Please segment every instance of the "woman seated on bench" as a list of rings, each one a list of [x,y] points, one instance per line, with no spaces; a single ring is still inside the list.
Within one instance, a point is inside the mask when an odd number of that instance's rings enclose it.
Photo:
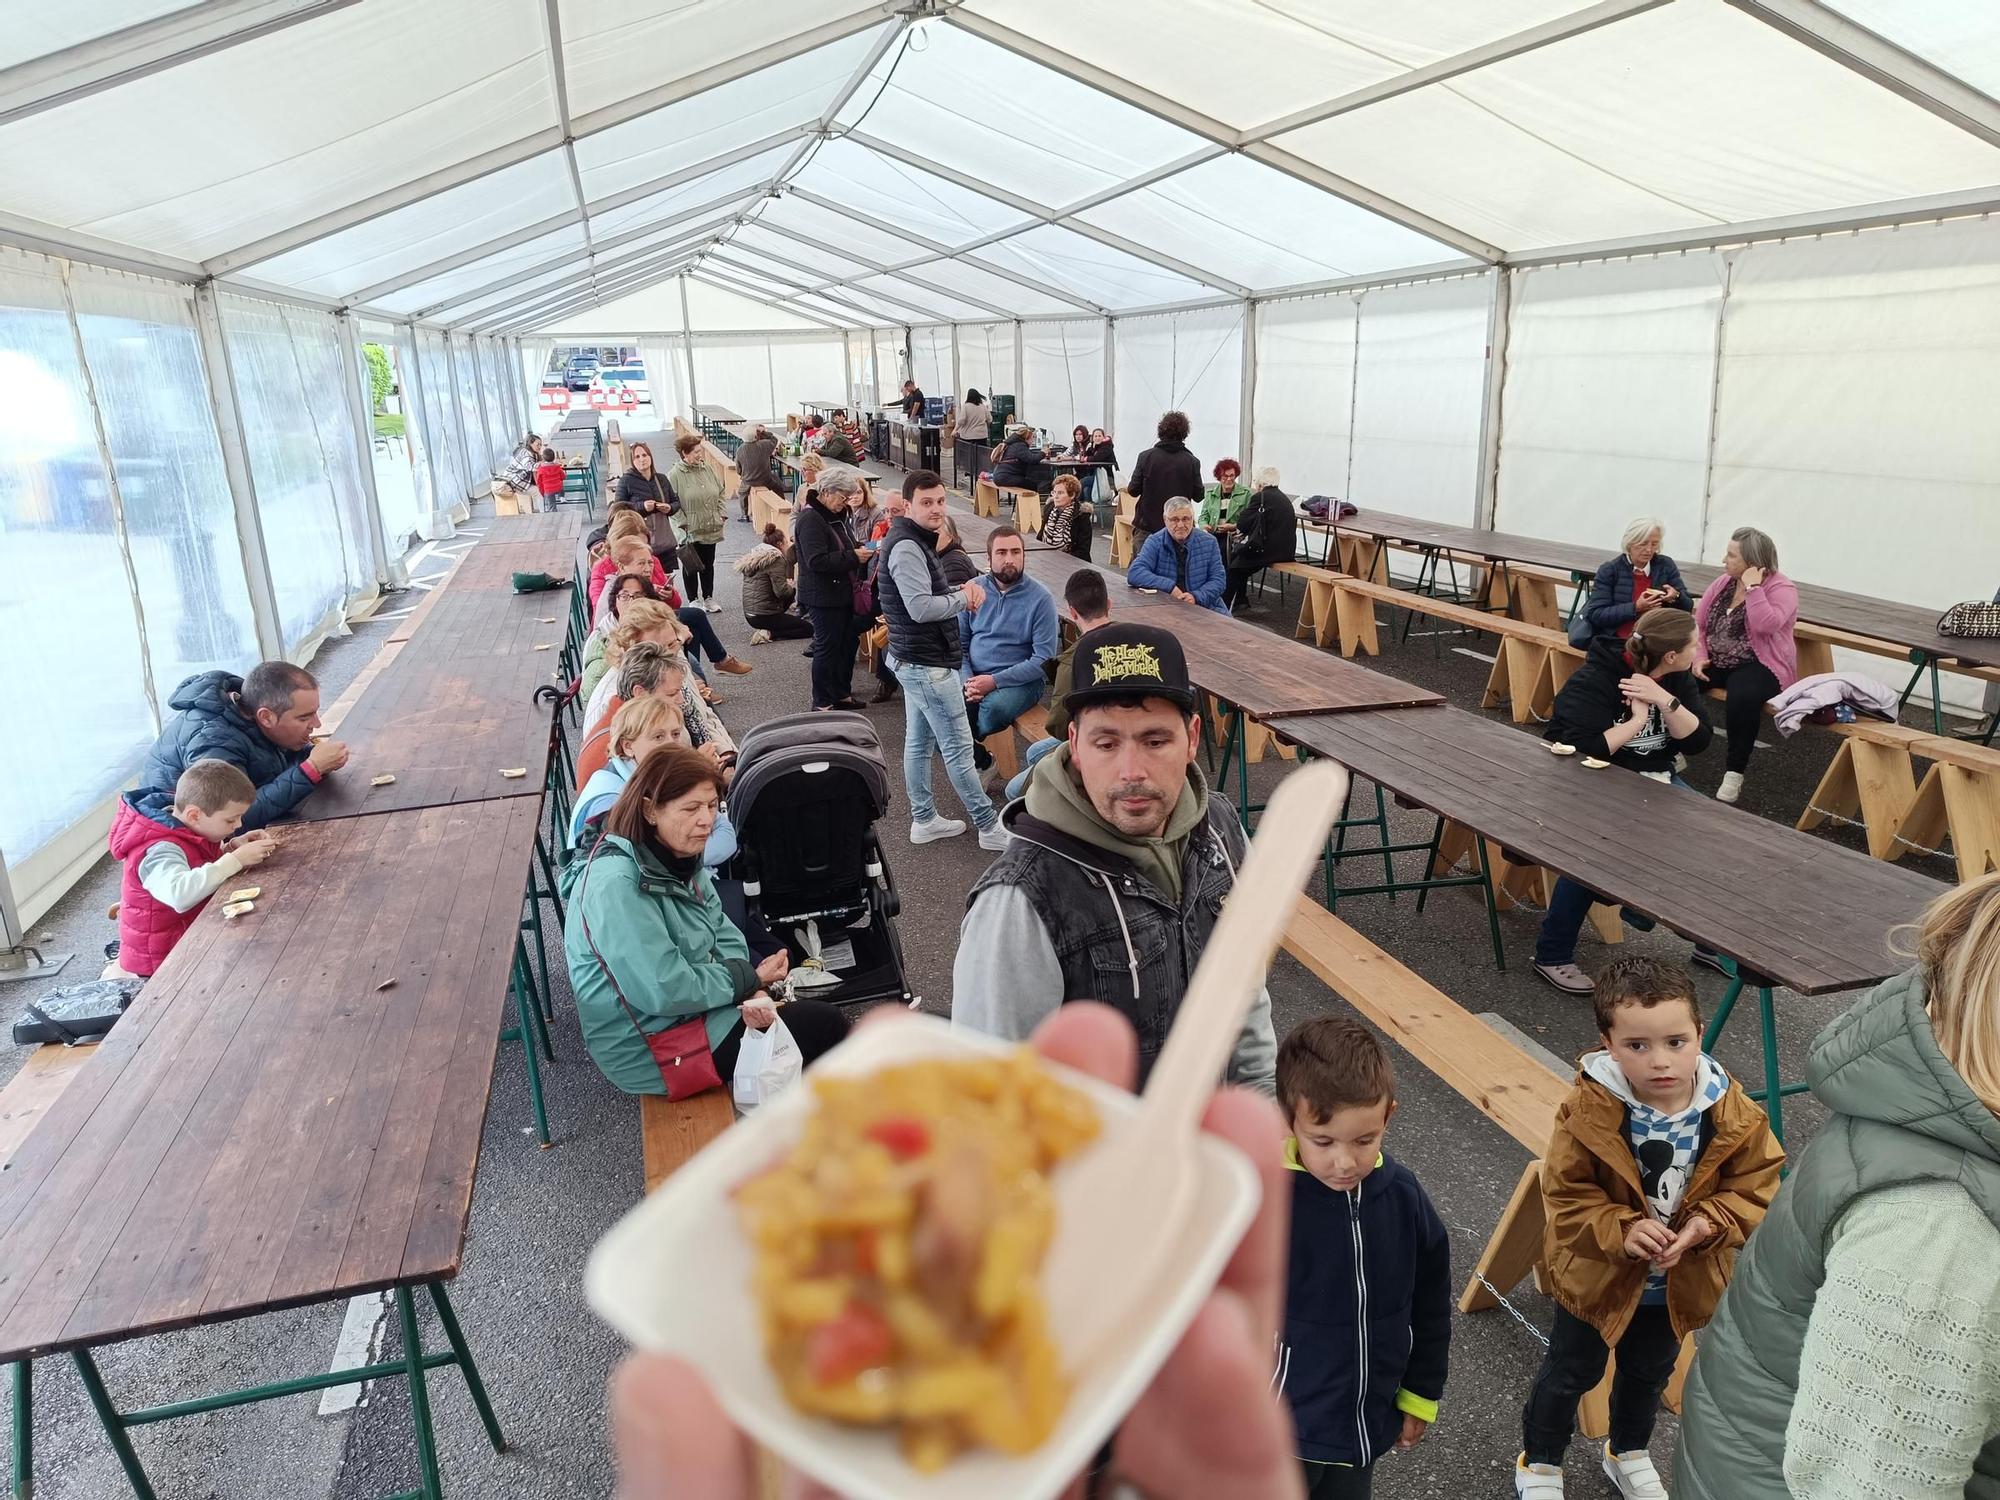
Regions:
[[[1607,634],[1594,639],[1585,660],[1556,697],[1545,740],[1572,747],[1578,756],[1596,758],[1659,781],[1687,787],[1673,771],[1675,754],[1700,754],[1713,735],[1703,707],[1702,688],[1690,671],[1695,651],[1695,619],[1684,610],[1656,606],[1640,618],[1625,642]],[[1590,995],[1595,981],[1574,962],[1577,939],[1590,907],[1604,898],[1564,875],[1556,880],[1536,945],[1533,969],[1557,989],[1573,995]],[[1644,830],[1626,831],[1635,858],[1644,858]],[[1626,919],[1644,931],[1651,920],[1628,913]]]
[[[743,934],[726,914],[702,860],[725,791],[720,771],[699,751],[668,746],[649,753],[605,817],[604,836],[561,876],[568,907],[565,953],[586,1046],[608,1080],[627,1093],[684,1096],[707,1087],[730,1087],[739,1046],[747,1029],[765,1030],[780,1014],[766,987],[785,979],[790,967],[784,951],[754,963]],[[784,1007],[783,1018],[808,1066],[846,1035],[849,1021],[838,1009],[824,1002],[797,1000]]]
[[[1737,803],[1762,720],[1765,703],[1798,680],[1795,631],[1799,599],[1795,583],[1779,572],[1776,545],[1767,534],[1747,526],[1733,532],[1724,557],[1724,573],[1705,592],[1695,613],[1699,629],[1694,675],[1706,685],[1724,689],[1727,750],[1726,771],[1716,795],[1723,803]]]
[[[1694,608],[1674,559],[1662,553],[1663,523],[1654,517],[1642,517],[1630,523],[1623,534],[1620,555],[1600,565],[1581,613],[1593,635],[1614,635],[1621,640],[1629,637],[1639,616],[1655,607]]]
[[[1001,449],[1001,457],[991,471],[992,483],[998,488],[1028,488],[1047,495],[1054,479],[1044,453],[1032,440],[1032,428],[1018,427],[1010,431]]]

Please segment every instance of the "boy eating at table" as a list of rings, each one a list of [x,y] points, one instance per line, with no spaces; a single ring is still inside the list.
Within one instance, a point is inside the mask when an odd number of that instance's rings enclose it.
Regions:
[[[1285,1150],[1293,1184],[1287,1297],[1273,1384],[1291,1405],[1308,1500],[1362,1500],[1371,1493],[1373,1465],[1384,1452],[1413,1448],[1436,1418],[1446,1376],[1451,1308],[1449,1244],[1441,1221],[1415,1174],[1380,1149],[1396,1105],[1391,1061],[1373,1032],[1351,1017],[1326,1015],[1293,1029],[1279,1048],[1276,1066],[1277,1099],[1294,1133]]]
[[[120,946],[102,978],[150,978],[189,927],[212,894],[230,878],[265,861],[277,847],[268,829],[233,838],[254,799],[255,787],[240,768],[218,759],[195,760],[178,778],[171,795],[158,791],[132,791],[124,795],[109,839],[111,852],[125,864],[118,914]]]
[[[1609,964],[1595,982],[1593,999],[1602,1047],[1581,1058],[1577,1082],[1557,1114],[1543,1164],[1545,1256],[1556,1311],[1547,1350],[1523,1413],[1524,1449],[1516,1464],[1516,1493],[1527,1500],[1562,1500],[1564,1455],[1570,1443],[1579,1399],[1601,1381],[1609,1351],[1617,1351],[1608,1436],[1600,1467],[1625,1500],[1666,1500],[1667,1493],[1647,1451],[1657,1412],[1685,1337],[1712,1317],[1740,1249],[1762,1219],[1777,1189],[1784,1154],[1763,1112],[1701,1047],[1702,1022],[1693,986],[1683,969],[1656,959],[1628,956]]]

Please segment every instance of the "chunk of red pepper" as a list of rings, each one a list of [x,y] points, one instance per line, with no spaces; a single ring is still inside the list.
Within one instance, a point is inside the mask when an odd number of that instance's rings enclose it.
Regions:
[[[885,1117],[874,1122],[864,1132],[867,1138],[881,1144],[897,1161],[907,1161],[923,1154],[930,1147],[930,1131],[923,1121],[913,1116],[896,1115]]]
[[[812,1330],[807,1339],[807,1366],[814,1381],[822,1385],[840,1384],[871,1368],[887,1363],[895,1351],[893,1334],[882,1314],[868,1303],[854,1299],[836,1317]]]

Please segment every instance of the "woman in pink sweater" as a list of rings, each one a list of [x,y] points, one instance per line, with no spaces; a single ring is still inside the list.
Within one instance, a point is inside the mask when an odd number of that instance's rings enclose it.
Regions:
[[[1725,691],[1726,771],[1717,793],[1718,801],[1737,802],[1767,701],[1797,680],[1795,633],[1798,599],[1796,584],[1778,571],[1777,549],[1769,535],[1748,526],[1733,532],[1724,557],[1724,573],[1705,591],[1696,609],[1698,632],[1695,677]]]

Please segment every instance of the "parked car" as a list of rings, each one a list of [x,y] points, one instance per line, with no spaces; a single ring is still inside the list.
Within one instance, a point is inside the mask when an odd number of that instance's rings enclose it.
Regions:
[[[597,383],[608,390],[617,387],[623,387],[641,404],[649,403],[650,397],[645,368],[642,364],[627,364],[600,369],[597,378]]]
[[[568,361],[566,367],[566,387],[573,391],[588,391],[598,374],[600,365],[599,359],[593,355],[573,355]]]

